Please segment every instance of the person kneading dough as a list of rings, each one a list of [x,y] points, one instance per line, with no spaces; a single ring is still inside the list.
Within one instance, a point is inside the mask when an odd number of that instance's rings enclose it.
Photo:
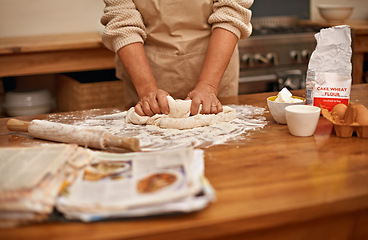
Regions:
[[[174,100],[171,96],[167,96],[170,112],[169,110],[169,114],[156,114],[153,116],[142,116],[136,113],[135,107],[132,107],[127,111],[126,122],[135,124],[140,125],[153,125],[157,126],[161,128],[180,129],[190,129],[207,126],[224,122],[228,122],[233,120],[237,117],[236,111],[232,108],[228,106],[223,106],[223,111],[216,114],[197,114],[193,116],[190,116],[191,100]],[[200,111],[202,106],[200,106]]]
[[[116,53],[116,74],[119,79],[123,80],[125,89],[125,101],[126,107],[135,106],[135,112],[141,116],[152,116],[156,114],[169,114],[169,108],[167,96],[171,96],[175,99],[184,99],[191,100],[190,114],[194,115],[198,113],[201,105],[201,114],[216,114],[223,111],[223,107],[217,97],[233,96],[238,94],[238,87],[239,67],[237,43],[239,39],[248,37],[251,33],[252,27],[250,23],[251,13],[249,9],[254,0],[104,0],[106,6],[101,21],[105,28],[101,39],[107,48]]]

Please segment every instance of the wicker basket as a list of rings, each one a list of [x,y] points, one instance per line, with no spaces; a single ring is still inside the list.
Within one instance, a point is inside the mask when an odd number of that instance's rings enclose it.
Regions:
[[[57,76],[57,107],[58,111],[74,111],[79,110],[94,109],[116,107],[124,107],[124,89],[123,82],[119,80],[105,81],[100,81],[92,80],[92,82],[80,81],[74,79],[72,75],[65,75],[61,74]],[[84,76],[88,78],[88,75]]]

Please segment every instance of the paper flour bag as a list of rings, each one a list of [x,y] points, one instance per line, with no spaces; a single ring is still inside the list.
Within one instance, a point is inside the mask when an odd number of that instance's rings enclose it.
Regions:
[[[348,105],[349,101],[352,80],[351,75],[352,70],[351,57],[352,56],[350,27],[346,25],[342,25],[329,28],[323,29],[318,33],[314,35],[317,42],[316,48],[312,54],[309,62],[306,81],[306,92],[307,104],[316,106],[320,106],[331,111],[336,104],[341,103]]]

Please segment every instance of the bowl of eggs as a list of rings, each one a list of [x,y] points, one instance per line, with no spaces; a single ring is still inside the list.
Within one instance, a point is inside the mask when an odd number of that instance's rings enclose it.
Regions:
[[[335,132],[338,137],[352,137],[355,132],[358,137],[368,138],[368,108],[361,104],[355,104],[351,102],[347,105],[342,103],[336,104],[330,112],[326,109],[321,108],[321,112],[323,116],[334,124],[334,128]]]

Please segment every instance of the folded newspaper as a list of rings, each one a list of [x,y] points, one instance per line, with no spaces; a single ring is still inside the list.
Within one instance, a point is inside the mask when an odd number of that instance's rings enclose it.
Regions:
[[[74,181],[76,174],[81,170],[92,160],[93,156],[90,152],[76,145],[56,144],[40,147],[0,148],[0,227],[12,227],[31,222],[46,220],[53,209],[60,190],[64,184]]]
[[[75,182],[66,189],[57,200],[56,207],[67,219],[78,219],[84,221],[93,221],[112,218],[138,217],[171,213],[196,211],[202,209],[215,199],[214,191],[204,176],[203,151],[189,148],[156,152],[127,153],[123,154],[100,152],[93,152],[95,156],[94,160],[80,173]]]
[[[111,218],[141,217],[171,213],[197,211],[204,208],[215,199],[214,191],[204,175],[203,151],[190,148],[156,152],[122,153],[111,153],[95,151],[69,144],[54,144],[38,147],[0,148],[0,227],[12,227],[31,222],[44,221],[51,218],[54,207],[68,219],[76,219],[88,222]]]

